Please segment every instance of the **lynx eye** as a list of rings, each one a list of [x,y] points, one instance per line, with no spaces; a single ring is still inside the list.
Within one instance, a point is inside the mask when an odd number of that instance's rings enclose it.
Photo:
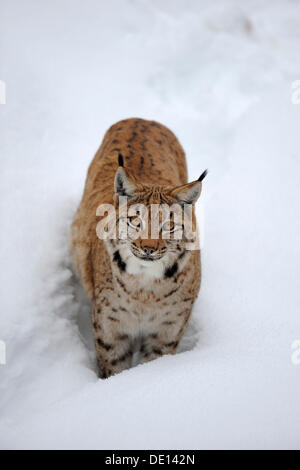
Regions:
[[[177,227],[175,223],[173,222],[175,221],[169,221],[165,222],[162,226],[162,231],[172,233],[176,230]]]
[[[142,219],[138,217],[129,217],[128,220],[128,224],[131,228],[136,229],[138,229],[142,227]]]

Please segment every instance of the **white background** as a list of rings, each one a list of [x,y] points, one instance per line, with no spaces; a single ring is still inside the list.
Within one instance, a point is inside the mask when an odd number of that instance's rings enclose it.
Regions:
[[[300,366],[292,364],[292,343],[300,339],[299,284],[300,255],[299,234],[300,173],[299,150],[300,105],[292,104],[292,83],[300,78],[300,1],[125,0],[0,0],[0,79],[6,82],[6,105],[0,105],[0,211],[1,219],[0,242],[0,337],[7,345],[7,366],[0,366],[0,448],[300,448]],[[202,200],[205,210],[202,289],[194,310],[194,318],[181,349],[186,352],[131,369],[104,382],[97,379],[90,337],[89,309],[69,270],[68,233],[72,217],[81,196],[87,168],[107,128],[119,119],[136,116],[162,121],[177,134],[187,152],[190,180],[196,179],[207,166],[211,170],[204,185]]]

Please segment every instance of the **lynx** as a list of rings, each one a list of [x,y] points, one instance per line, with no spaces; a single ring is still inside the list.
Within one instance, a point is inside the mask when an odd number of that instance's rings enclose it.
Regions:
[[[158,211],[158,236],[152,237],[153,218],[149,214],[147,234],[142,237],[130,235],[130,230],[140,229],[143,221],[138,212],[124,220],[128,229],[128,237],[120,237],[117,229],[115,238],[102,239],[97,232],[97,226],[102,218],[97,209],[102,205],[112,205],[116,211],[116,228],[120,225],[122,205],[119,201],[126,199],[129,214],[131,209],[141,205],[151,212],[151,207],[176,206],[181,213],[183,221],[187,204],[191,207],[189,219],[194,233],[198,230],[193,207],[201,193],[205,171],[196,182],[187,183],[187,171],[185,153],[177,138],[168,128],[157,122],[134,118],[121,121],[109,128],[88,170],[83,197],[73,221],[71,232],[71,257],[77,274],[93,305],[92,320],[99,373],[100,378],[107,378],[136,364],[150,361],[166,354],[175,354],[188,323],[194,302],[200,290],[201,272],[200,251],[187,249],[191,239],[187,237],[185,223],[177,224],[175,215],[171,214],[168,220],[163,220],[163,211]],[[174,236],[180,231],[181,237]]]

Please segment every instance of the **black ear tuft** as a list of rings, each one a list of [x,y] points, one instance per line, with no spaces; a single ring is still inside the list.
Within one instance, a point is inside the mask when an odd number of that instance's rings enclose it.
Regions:
[[[118,158],[118,162],[120,167],[124,167],[124,159],[122,154],[120,153],[119,152]]]
[[[200,182],[202,182],[207,175],[208,174],[208,170],[205,170],[201,175],[198,180]]]

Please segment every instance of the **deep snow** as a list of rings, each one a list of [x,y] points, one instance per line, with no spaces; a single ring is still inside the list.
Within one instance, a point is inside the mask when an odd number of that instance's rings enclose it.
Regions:
[[[0,0],[0,79],[6,81],[6,105],[0,105],[0,126],[1,302],[0,339],[7,343],[7,366],[0,366],[0,448],[300,448],[300,365],[292,364],[292,342],[300,339],[299,290],[300,260],[299,233],[300,172],[299,145],[300,105],[292,104],[292,83],[299,78],[300,2],[283,0],[268,1],[116,0],[71,0]],[[68,229],[83,188],[86,169],[107,128],[118,119],[135,116],[157,119],[176,132],[187,152],[190,180],[195,179],[207,166],[210,170],[201,199],[205,207],[205,234],[203,252],[203,285],[195,307],[193,322],[181,348],[186,352],[131,369],[106,381],[97,380],[90,334],[89,307],[70,270],[68,255]]]

